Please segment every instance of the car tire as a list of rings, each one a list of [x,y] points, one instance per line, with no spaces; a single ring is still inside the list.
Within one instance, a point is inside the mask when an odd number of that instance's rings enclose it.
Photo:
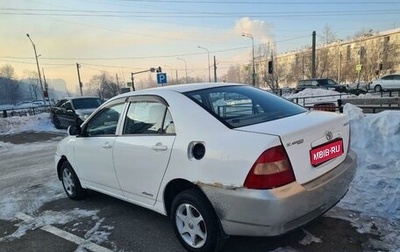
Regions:
[[[175,233],[180,243],[189,251],[195,252],[218,251],[223,245],[225,238],[222,230],[220,226],[219,220],[211,204],[205,196],[197,189],[189,189],[178,194],[173,201],[171,209],[171,219]]]
[[[70,199],[76,200],[80,200],[86,197],[87,191],[81,187],[81,184],[75,172],[69,162],[66,161],[62,164],[61,169],[61,179],[63,186],[64,189],[67,195]]]
[[[61,123],[59,119],[55,114],[53,117],[53,123],[56,129],[61,129]]]
[[[377,92],[381,92],[382,90],[382,89],[381,85],[377,85],[374,87],[374,91]]]

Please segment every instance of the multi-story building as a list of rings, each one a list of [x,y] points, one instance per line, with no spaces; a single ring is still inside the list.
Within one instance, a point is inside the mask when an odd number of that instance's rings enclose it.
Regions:
[[[316,49],[315,72],[317,77],[332,78],[342,83],[369,82],[381,76],[389,73],[400,72],[400,28],[377,33],[366,33],[354,39],[344,40],[340,40],[333,43],[318,46]],[[280,87],[287,86],[293,86],[298,80],[312,78],[312,52],[311,47],[302,50],[281,54],[275,56],[275,78],[278,82]]]

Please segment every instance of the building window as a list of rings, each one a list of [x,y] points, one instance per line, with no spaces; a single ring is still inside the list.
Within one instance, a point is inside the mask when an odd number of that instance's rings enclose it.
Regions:
[[[347,46],[346,55],[346,60],[349,61],[351,60],[351,46],[349,45]]]

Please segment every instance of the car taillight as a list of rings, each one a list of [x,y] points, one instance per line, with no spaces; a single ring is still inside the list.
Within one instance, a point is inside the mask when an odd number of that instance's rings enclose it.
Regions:
[[[295,181],[294,173],[293,172],[292,167],[285,151],[282,145],[280,145],[269,149],[263,152],[256,161],[253,165],[244,183],[244,187],[251,189],[270,189],[285,185]]]

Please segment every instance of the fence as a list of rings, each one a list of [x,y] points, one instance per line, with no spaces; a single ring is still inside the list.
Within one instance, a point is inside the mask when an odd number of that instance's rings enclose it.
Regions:
[[[33,115],[48,112],[50,112],[50,106],[46,105],[42,106],[33,107],[21,108],[8,108],[2,109],[2,117],[4,118],[12,116],[22,116]]]

